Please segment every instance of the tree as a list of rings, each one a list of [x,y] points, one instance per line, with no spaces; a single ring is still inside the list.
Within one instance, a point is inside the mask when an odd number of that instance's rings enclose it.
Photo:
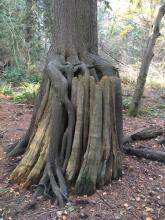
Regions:
[[[153,31],[151,37],[149,37],[146,49],[145,49],[142,62],[140,69],[139,75],[137,81],[135,90],[133,96],[130,106],[129,113],[130,116],[137,116],[141,99],[144,91],[144,88],[148,72],[150,64],[154,55],[153,51],[157,39],[160,35],[160,31],[159,33],[161,21],[165,13],[165,4],[163,4],[159,9],[158,14],[157,14],[153,28]]]
[[[64,205],[68,198],[68,186],[74,186],[75,190],[78,195],[88,194],[89,195],[95,192],[96,188],[108,183],[113,179],[118,179],[121,175],[121,156],[122,134],[122,118],[121,91],[120,80],[116,75],[116,69],[110,65],[107,61],[101,59],[97,54],[97,1],[72,0],[68,1],[62,0],[55,0],[54,9],[55,32],[53,38],[52,44],[48,53],[43,77],[40,90],[37,98],[30,126],[24,137],[9,150],[9,156],[13,157],[25,153],[21,161],[12,173],[10,178],[22,184],[27,187],[33,184],[37,184],[35,188],[34,199],[41,193],[48,195],[55,195],[60,206]]]
[[[25,40],[27,43],[31,42],[33,37],[34,31],[33,32],[34,28],[34,14],[33,12],[34,0],[26,0],[26,9],[25,24]]]

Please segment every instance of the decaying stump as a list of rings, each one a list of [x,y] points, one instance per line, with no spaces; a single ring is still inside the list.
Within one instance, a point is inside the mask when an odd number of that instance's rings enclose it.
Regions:
[[[96,188],[101,187],[109,183],[113,179],[118,179],[121,175],[122,119],[121,90],[120,79],[114,75],[112,76],[103,76],[99,81],[90,75],[90,69],[95,67],[81,63],[77,66],[66,63],[63,64],[58,56],[48,63],[45,76],[41,85],[41,88],[30,126],[26,134],[23,138],[9,153],[10,156],[16,156],[21,154],[25,151],[24,157],[12,173],[10,178],[27,187],[34,184],[35,192],[35,197],[41,194],[48,195],[55,195],[60,206],[64,205],[68,198],[68,187],[71,186],[75,188],[75,192],[79,195],[89,195],[95,192]],[[76,71],[76,76],[70,79],[69,76],[74,76]]]

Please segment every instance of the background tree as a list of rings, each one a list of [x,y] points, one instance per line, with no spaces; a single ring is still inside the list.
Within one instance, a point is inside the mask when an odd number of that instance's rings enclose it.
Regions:
[[[9,150],[9,156],[17,156],[25,152],[21,161],[11,175],[11,179],[21,183],[25,186],[36,184],[35,199],[39,193],[46,194],[52,194],[56,196],[60,206],[63,206],[67,200],[68,194],[68,185],[74,186],[75,190],[78,195],[88,194],[89,195],[95,192],[96,188],[108,183],[113,179],[118,179],[121,175],[121,156],[122,134],[122,108],[120,79],[116,75],[116,69],[107,62],[98,56],[97,39],[97,0],[88,1],[80,0],[75,1],[55,0],[54,9],[55,32],[54,32],[52,44],[48,52],[44,74],[34,110],[30,126],[26,134],[14,147]]]
[[[36,1],[32,0],[26,0],[26,10],[25,25],[25,40],[27,43],[31,42],[34,34],[34,11],[33,13],[34,7],[34,2]]]
[[[143,56],[142,62],[135,90],[130,107],[129,112],[130,116],[137,116],[141,99],[143,94],[148,71],[149,70],[149,66],[154,55],[153,51],[157,39],[160,35],[160,27],[161,21],[165,13],[165,4],[163,4],[159,9],[158,14],[157,14],[153,28],[153,31],[151,36],[148,40],[147,46]]]

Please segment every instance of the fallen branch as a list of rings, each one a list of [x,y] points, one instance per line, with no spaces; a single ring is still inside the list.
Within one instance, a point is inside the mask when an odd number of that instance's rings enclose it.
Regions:
[[[158,136],[159,136],[163,134],[163,128],[159,126],[150,126],[152,127],[145,128],[141,128],[135,131],[129,135],[123,138],[123,144],[124,144],[137,140],[143,140],[155,138]]]
[[[136,156],[142,158],[150,159],[151,160],[161,162],[165,162],[165,152],[159,151],[154,151],[147,148],[143,146],[139,146],[141,147],[137,149],[133,148],[133,146],[124,146],[123,149],[124,153],[129,155]]]
[[[159,141],[158,139],[158,143],[162,145],[165,145],[165,137],[162,137]]]

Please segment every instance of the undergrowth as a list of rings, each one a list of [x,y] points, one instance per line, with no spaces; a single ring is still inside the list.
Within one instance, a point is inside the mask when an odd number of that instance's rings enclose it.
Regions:
[[[20,90],[16,91],[14,87],[11,86],[11,84],[2,83],[0,86],[0,94],[2,94],[6,96],[10,96],[11,100],[15,103],[34,103],[35,98],[37,94],[39,86],[39,83],[31,83],[25,82],[20,84],[22,85],[18,88],[16,88]]]
[[[41,77],[39,73],[29,74],[25,72],[27,71],[23,71],[18,68],[7,68],[1,72],[0,79],[5,82],[14,84],[18,84],[22,82],[37,83],[41,80]]]
[[[18,92],[14,92],[12,99],[14,103],[33,103],[37,94],[39,86],[39,83],[33,84],[35,83],[29,83],[25,82],[21,84],[20,91]]]
[[[0,93],[7,96],[11,96],[13,94],[13,90],[11,86],[11,84],[7,84],[3,82],[1,82],[0,85]]]

